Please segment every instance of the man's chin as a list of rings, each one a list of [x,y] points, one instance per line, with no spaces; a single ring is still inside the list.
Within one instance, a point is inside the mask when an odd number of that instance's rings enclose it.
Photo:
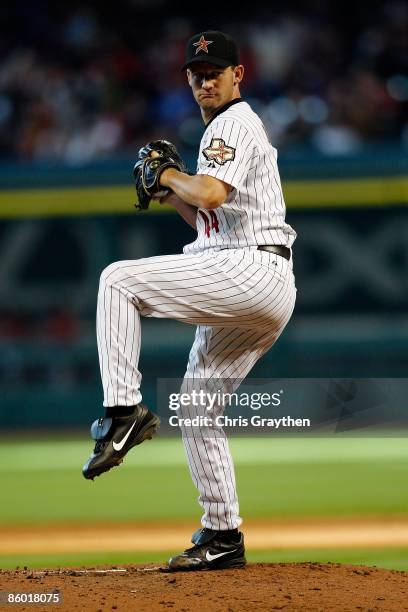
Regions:
[[[200,99],[199,102],[200,107],[205,111],[210,111],[215,110],[218,108],[219,104],[216,100],[215,98],[206,97]]]

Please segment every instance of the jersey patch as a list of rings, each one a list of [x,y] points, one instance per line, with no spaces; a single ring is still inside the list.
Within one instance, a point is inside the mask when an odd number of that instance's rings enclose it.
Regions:
[[[235,148],[227,146],[223,139],[219,138],[214,138],[211,140],[211,144],[202,151],[206,159],[215,161],[217,164],[222,165],[229,161],[235,160]]]

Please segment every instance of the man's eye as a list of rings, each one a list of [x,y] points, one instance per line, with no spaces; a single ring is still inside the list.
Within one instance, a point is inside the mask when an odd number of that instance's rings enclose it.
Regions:
[[[220,75],[222,73],[218,72],[213,72],[215,73],[209,73],[203,74],[197,73],[194,75],[197,80],[199,81],[206,80],[210,80],[217,79]]]

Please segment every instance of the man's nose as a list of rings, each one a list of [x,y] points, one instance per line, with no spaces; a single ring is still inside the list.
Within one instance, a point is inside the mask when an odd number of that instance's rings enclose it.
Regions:
[[[204,76],[202,79],[202,87],[207,89],[212,87],[213,82],[212,84],[213,79],[208,78]]]

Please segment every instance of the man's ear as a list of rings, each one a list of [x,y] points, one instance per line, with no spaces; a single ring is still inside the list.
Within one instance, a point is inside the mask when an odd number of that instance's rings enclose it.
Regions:
[[[192,74],[190,69],[188,67],[186,71],[188,81],[190,88],[192,85]]]
[[[244,67],[243,65],[239,65],[234,67],[234,85],[235,85],[239,84],[242,81],[244,73]]]

